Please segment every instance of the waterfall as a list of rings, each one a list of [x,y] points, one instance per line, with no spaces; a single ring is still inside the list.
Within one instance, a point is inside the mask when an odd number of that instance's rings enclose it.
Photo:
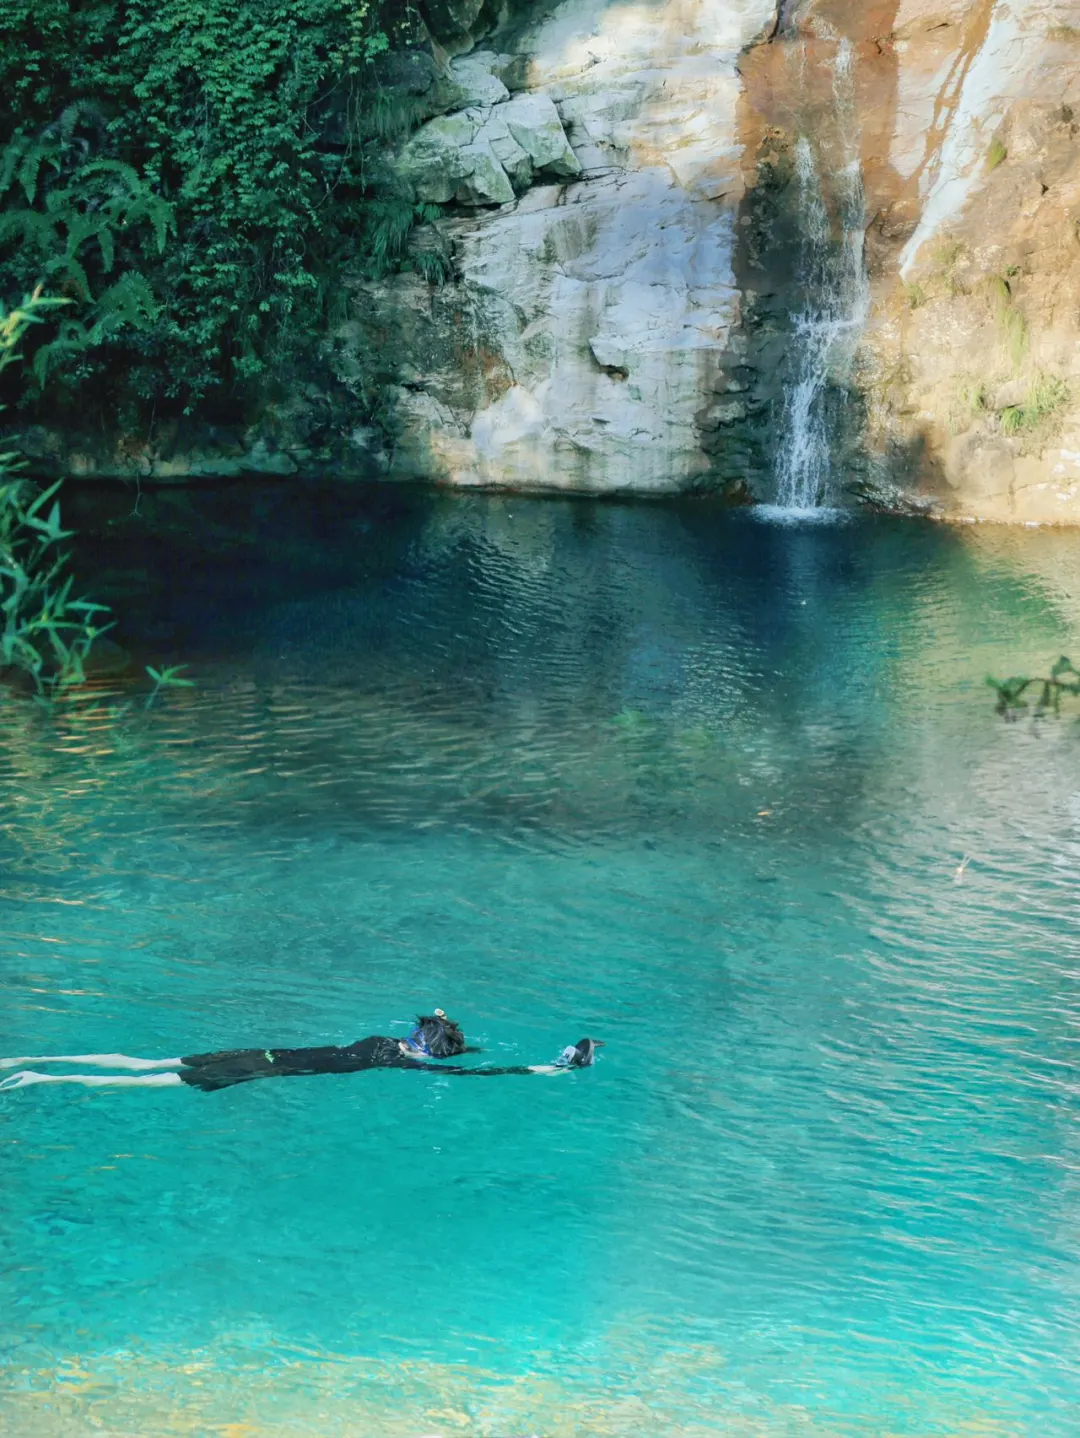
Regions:
[[[836,498],[831,451],[830,392],[848,380],[858,340],[870,306],[864,251],[866,216],[850,42],[839,40],[833,64],[834,133],[822,135],[817,153],[807,134],[799,136],[795,149],[795,171],[800,219],[800,237],[796,279],[804,300],[793,325],[789,375],[783,402],[781,436],[777,458],[777,505],[785,510],[808,511],[827,507]],[[832,159],[834,168],[826,191],[821,171]],[[829,214],[828,194],[833,200],[835,219]]]

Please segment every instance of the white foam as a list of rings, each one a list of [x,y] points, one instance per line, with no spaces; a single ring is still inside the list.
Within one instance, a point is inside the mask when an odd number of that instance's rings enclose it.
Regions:
[[[842,524],[851,521],[853,511],[832,507],[803,507],[773,504],[759,504],[751,507],[749,511],[752,517],[767,523],[793,527],[797,526]]]

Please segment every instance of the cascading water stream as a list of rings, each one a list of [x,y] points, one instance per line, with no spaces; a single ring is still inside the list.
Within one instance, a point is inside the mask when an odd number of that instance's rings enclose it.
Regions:
[[[790,376],[784,395],[781,442],[777,459],[777,505],[788,512],[826,509],[836,497],[833,477],[830,390],[846,381],[870,303],[864,253],[865,199],[852,75],[851,42],[839,40],[833,65],[834,137],[839,162],[830,184],[836,218],[830,216],[819,155],[805,133],[797,139],[795,169],[801,225],[797,280],[804,301],[793,326]]]

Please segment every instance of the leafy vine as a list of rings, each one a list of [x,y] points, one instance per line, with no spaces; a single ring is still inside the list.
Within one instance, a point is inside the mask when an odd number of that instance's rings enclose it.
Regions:
[[[85,411],[87,399],[177,414],[236,407],[297,367],[314,363],[328,315],[343,304],[338,276],[346,261],[380,271],[400,261],[410,227],[423,218],[381,165],[387,133],[416,117],[381,81],[378,61],[390,44],[390,31],[405,33],[413,20],[401,5],[382,21],[369,0],[71,0],[0,0],[0,80],[10,101],[0,122],[0,294],[28,293],[40,280],[72,302],[53,336],[30,343],[36,391]]]

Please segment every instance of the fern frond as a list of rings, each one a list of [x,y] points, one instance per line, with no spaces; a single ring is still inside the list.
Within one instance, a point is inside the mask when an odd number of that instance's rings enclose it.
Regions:
[[[73,287],[81,300],[86,301],[92,298],[92,293],[89,278],[83,264],[73,255],[66,255],[57,257],[45,265],[45,271],[49,276],[62,276],[62,282]]]
[[[133,165],[122,161],[109,159],[97,159],[80,166],[78,173],[80,181],[94,175],[114,175],[126,182],[129,192],[134,195],[146,189],[145,183]]]
[[[77,329],[70,330],[65,334],[39,347],[33,358],[32,370],[35,381],[39,389],[44,387],[49,374],[57,361],[65,357],[78,355],[88,350],[92,343],[92,336],[85,326],[79,325]]]
[[[144,186],[139,194],[131,199],[123,214],[123,221],[128,227],[146,219],[150,223],[154,231],[158,252],[163,253],[169,233],[174,233],[176,228],[174,207]]]
[[[24,136],[18,136],[5,146],[0,161],[0,194],[4,193],[11,185],[30,141]]]
[[[46,162],[50,163],[56,172],[60,172],[60,161],[55,146],[42,146],[36,145],[26,151],[18,167],[18,180],[23,190],[28,204],[32,204],[38,187],[38,177],[41,165]]]
[[[93,343],[126,325],[145,330],[159,315],[159,307],[147,279],[139,271],[129,270],[121,274],[114,283],[99,296],[94,306],[94,318],[90,334]]]
[[[65,219],[68,233],[65,249],[65,260],[70,263],[84,243],[105,227],[94,218],[74,210]]]
[[[62,144],[70,144],[74,136],[75,129],[81,121],[86,121],[103,131],[107,121],[104,113],[94,102],[87,99],[79,99],[66,106],[62,111],[57,122],[50,129],[56,133]]]
[[[13,240],[25,246],[31,246],[44,255],[55,252],[58,242],[56,227],[50,218],[36,211],[19,209],[0,212],[0,245]]]

